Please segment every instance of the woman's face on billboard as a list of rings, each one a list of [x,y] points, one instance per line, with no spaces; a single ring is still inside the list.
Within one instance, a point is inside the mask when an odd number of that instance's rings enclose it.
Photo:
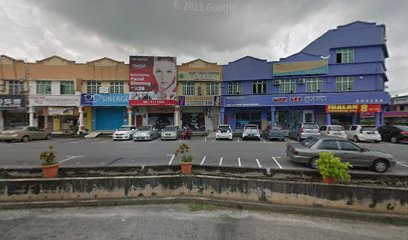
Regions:
[[[173,82],[175,78],[176,71],[174,62],[172,62],[165,60],[161,60],[163,61],[155,61],[154,66],[154,73],[156,80],[158,83],[161,89],[167,89]]]

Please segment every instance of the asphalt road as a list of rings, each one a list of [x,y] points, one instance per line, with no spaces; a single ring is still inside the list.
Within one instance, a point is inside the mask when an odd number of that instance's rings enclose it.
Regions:
[[[0,167],[31,167],[40,165],[39,154],[47,149],[49,145],[54,145],[61,166],[136,166],[178,164],[178,159],[172,154],[181,142],[187,142],[191,147],[195,164],[222,166],[232,166],[262,168],[270,168],[293,169],[305,168],[305,166],[290,162],[286,156],[286,143],[293,140],[288,139],[284,142],[270,141],[242,141],[239,137],[231,141],[218,141],[204,137],[196,137],[191,140],[163,141],[159,139],[152,141],[144,142],[122,141],[113,141],[109,138],[84,139],[74,138],[61,138],[48,141],[44,140],[25,143],[12,143],[0,142]],[[363,147],[392,154],[398,161],[397,166],[389,170],[387,174],[408,174],[408,144],[394,144],[383,142],[381,143],[359,143]]]
[[[24,239],[59,239],[63,240],[90,239],[106,240],[117,239],[143,239],[147,240],[168,239],[218,239],[222,240],[259,239],[291,240],[295,239],[332,240],[354,239],[359,240],[369,240],[404,239],[408,234],[407,226],[397,226],[375,223],[298,215],[232,210],[202,211],[191,211],[184,205],[151,205],[147,206],[130,206],[86,208],[44,209],[18,210],[6,210],[0,211],[0,239],[11,239],[15,240]]]

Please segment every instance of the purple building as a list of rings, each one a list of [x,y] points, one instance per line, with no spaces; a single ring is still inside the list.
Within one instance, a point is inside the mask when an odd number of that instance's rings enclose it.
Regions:
[[[234,128],[240,128],[243,124],[250,123],[258,124],[264,130],[268,124],[278,124],[288,129],[301,122],[315,122],[320,125],[329,124],[336,124],[347,125],[359,123],[360,119],[360,113],[370,113],[375,115],[377,125],[383,125],[383,118],[384,106],[390,104],[390,95],[384,91],[384,83],[388,80],[386,74],[385,58],[389,58],[386,43],[385,26],[358,21],[330,30],[304,48],[300,52],[276,62],[272,62],[247,56],[223,66],[222,98],[221,103],[221,122],[228,123]]]

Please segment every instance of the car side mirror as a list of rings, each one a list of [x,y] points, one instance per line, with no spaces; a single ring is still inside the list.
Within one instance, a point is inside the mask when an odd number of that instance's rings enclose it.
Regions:
[[[361,148],[361,150],[359,151],[364,152],[368,152],[370,150],[366,148]]]

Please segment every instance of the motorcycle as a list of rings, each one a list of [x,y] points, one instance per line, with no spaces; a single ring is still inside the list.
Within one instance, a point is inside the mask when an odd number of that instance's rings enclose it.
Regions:
[[[192,135],[192,133],[190,129],[185,127],[184,127],[181,133],[181,139],[191,139]]]

